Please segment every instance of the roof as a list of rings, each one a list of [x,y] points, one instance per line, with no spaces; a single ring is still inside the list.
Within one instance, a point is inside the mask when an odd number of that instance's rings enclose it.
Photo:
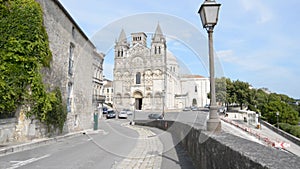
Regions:
[[[154,37],[156,35],[162,36],[160,35],[163,35],[162,31],[160,27],[159,23],[158,23],[155,33]]]
[[[159,22],[156,29],[156,30],[153,36],[152,40],[157,42],[161,42],[161,39],[165,37],[164,36],[160,27]]]
[[[118,40],[119,42],[126,41],[126,35],[124,29],[122,29]]]
[[[103,86],[106,87],[112,87],[112,82],[111,81],[107,81],[107,83]]]
[[[203,76],[199,75],[185,74],[180,77],[185,78],[206,78]]]

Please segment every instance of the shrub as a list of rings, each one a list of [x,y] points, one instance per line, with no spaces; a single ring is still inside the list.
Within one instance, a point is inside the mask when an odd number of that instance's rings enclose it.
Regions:
[[[281,129],[299,138],[300,138],[300,126],[296,125],[292,125],[285,123],[279,123],[279,125],[280,129]]]

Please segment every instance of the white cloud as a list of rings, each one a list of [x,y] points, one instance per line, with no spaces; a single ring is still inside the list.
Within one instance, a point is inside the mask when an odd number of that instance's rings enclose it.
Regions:
[[[271,10],[265,3],[264,5],[264,1],[258,0],[241,0],[242,5],[247,12],[254,12],[260,16],[257,17],[259,17],[257,21],[258,24],[263,24],[269,21],[273,18],[273,15]]]
[[[223,51],[218,51],[216,52],[217,56],[221,61],[228,62],[232,62],[236,61],[236,57],[235,59],[233,50],[221,50]]]

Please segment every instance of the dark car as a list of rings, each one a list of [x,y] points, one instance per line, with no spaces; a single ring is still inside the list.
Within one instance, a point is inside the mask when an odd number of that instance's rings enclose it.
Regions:
[[[158,120],[163,119],[163,116],[159,114],[149,114],[148,117],[149,119],[153,119]]]
[[[107,114],[108,110],[108,108],[107,107],[103,107],[102,110],[103,114]]]
[[[106,115],[107,120],[108,119],[112,118],[116,118],[116,115],[114,111],[113,110],[109,110]]]

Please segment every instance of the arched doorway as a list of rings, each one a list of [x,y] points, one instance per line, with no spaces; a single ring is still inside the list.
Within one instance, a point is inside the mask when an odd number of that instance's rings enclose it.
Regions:
[[[135,109],[138,110],[142,110],[142,106],[143,96],[141,92],[137,91],[135,92],[134,92],[133,96],[135,99]]]

